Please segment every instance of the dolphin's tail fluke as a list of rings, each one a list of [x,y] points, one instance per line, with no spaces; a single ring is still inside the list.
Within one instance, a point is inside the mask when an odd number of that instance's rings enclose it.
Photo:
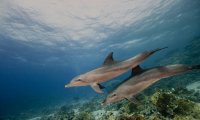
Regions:
[[[151,51],[151,54],[153,54],[158,51],[168,48],[169,47],[164,47],[162,48],[158,48],[154,50]]]
[[[191,67],[193,68],[191,69],[200,69],[200,65],[195,65]]]

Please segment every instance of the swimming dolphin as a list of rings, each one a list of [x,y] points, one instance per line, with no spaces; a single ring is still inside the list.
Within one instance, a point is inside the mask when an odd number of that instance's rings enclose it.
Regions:
[[[200,65],[192,66],[185,65],[179,64],[174,64],[176,65],[172,65],[157,67],[150,69],[144,70],[139,66],[138,66],[132,70],[132,74],[134,74],[136,75],[132,77],[123,82],[113,91],[112,91],[102,103],[102,105],[104,105],[122,100],[122,99],[126,99],[130,100],[133,96],[139,93],[154,83],[163,78],[165,78],[176,75],[182,73],[190,71],[196,69],[200,69]]]
[[[103,93],[104,92],[100,89],[105,88],[99,83],[104,82],[115,77],[116,77],[132,68],[136,67],[136,66],[142,62],[150,56],[156,52],[166,48],[166,47],[162,48],[159,48],[154,50],[148,51],[143,52],[129,59],[119,62],[115,61],[113,58],[113,52],[109,53],[105,60],[104,61],[103,66],[102,66],[98,68],[81,75],[78,76],[72,79],[70,83],[64,86],[66,87],[83,86],[90,85],[95,91],[99,93]]]

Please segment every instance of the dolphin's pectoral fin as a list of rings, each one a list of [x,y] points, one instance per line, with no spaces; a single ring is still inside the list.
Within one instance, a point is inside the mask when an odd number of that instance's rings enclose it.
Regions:
[[[137,75],[142,73],[144,70],[138,65],[134,68],[132,68],[132,71],[131,76]]]
[[[98,93],[103,93],[103,91],[101,90],[103,86],[102,86],[98,83],[95,83],[91,84],[91,87]]]
[[[133,96],[129,97],[126,97],[125,99],[134,104],[138,104],[138,103],[137,99]]]
[[[137,104],[137,102],[130,100],[132,99],[126,98],[125,97],[126,100],[133,104]]]
[[[96,84],[98,84],[100,89],[104,89],[105,87],[99,83]]]
[[[114,62],[113,56],[113,52],[110,52],[105,59],[103,65],[113,64]]]

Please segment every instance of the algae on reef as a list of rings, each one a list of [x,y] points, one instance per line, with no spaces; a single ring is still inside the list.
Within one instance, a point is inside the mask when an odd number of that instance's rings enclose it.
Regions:
[[[159,113],[163,116],[166,117],[171,118],[175,118],[176,115],[176,119],[179,115],[179,117],[183,116],[193,118],[197,117],[199,116],[197,116],[200,112],[195,106],[196,106],[200,107],[198,104],[184,98],[182,98],[176,95],[171,91],[157,91],[151,96],[151,100],[154,105]]]

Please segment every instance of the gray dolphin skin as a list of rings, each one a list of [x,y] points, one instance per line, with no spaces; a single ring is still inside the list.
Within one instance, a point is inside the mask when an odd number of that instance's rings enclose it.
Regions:
[[[65,87],[83,86],[90,85],[96,92],[100,93],[104,93],[103,92],[101,89],[104,87],[99,84],[106,81],[107,81],[124,73],[130,69],[135,67],[156,52],[166,48],[166,47],[162,48],[159,48],[154,50],[148,51],[143,52],[131,58],[120,62],[116,62],[113,58],[113,52],[109,53],[109,54],[106,58],[102,66],[98,68],[81,75],[77,76],[78,77],[73,78],[69,84],[65,85]]]
[[[138,66],[134,69],[132,71],[135,76],[134,76],[129,79],[128,79],[121,84],[113,91],[112,91],[102,103],[102,105],[107,105],[107,104],[119,101],[123,99],[127,99],[129,100],[135,95],[139,93],[154,83],[163,78],[165,78],[179,74],[190,71],[196,69],[200,69],[200,65],[192,66],[184,65],[180,64],[176,64],[174,65],[170,65],[166,66],[156,67],[151,69],[143,70]]]

